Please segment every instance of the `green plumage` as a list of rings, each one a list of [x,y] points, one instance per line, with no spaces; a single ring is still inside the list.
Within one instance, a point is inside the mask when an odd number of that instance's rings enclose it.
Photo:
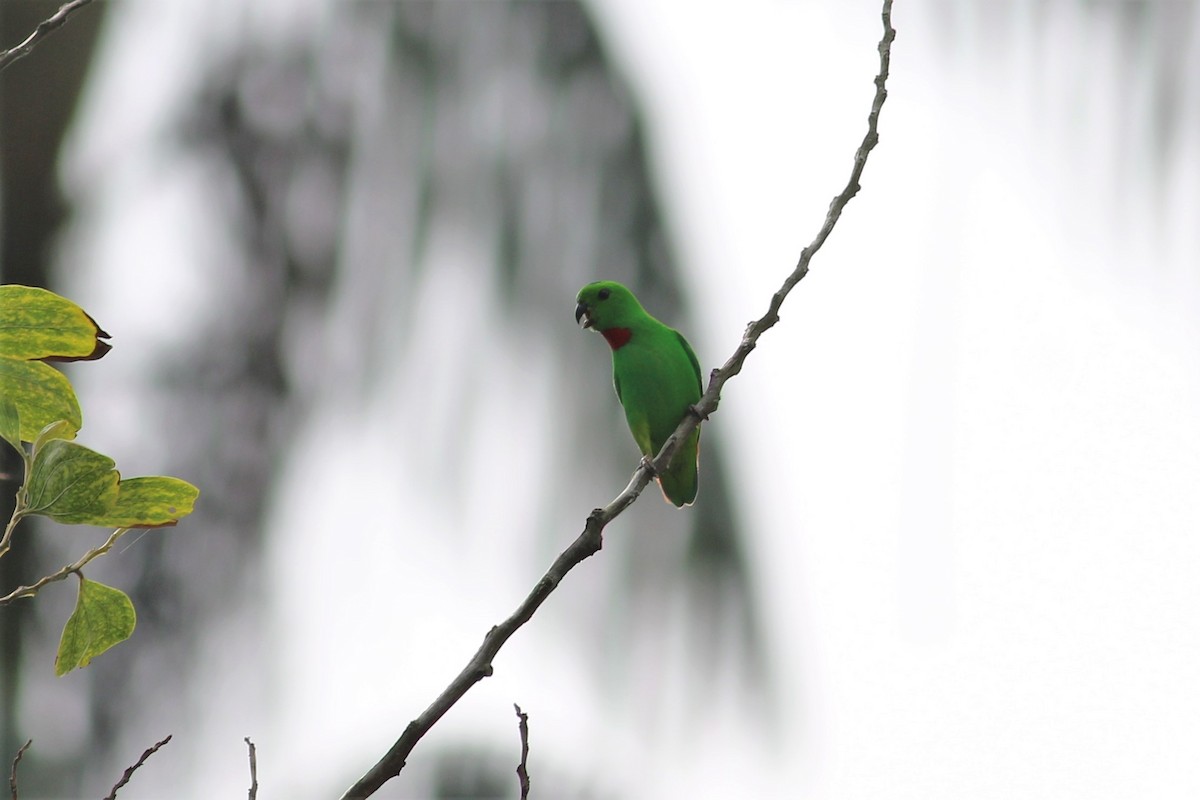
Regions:
[[[630,291],[618,282],[604,281],[586,285],[577,296],[576,320],[604,335],[612,349],[614,385],[634,439],[642,453],[650,459],[655,456],[691,406],[698,402],[702,393],[701,373],[699,363],[690,345],[681,334],[648,314]],[[669,466],[656,477],[665,498],[676,506],[690,505],[696,498],[698,484],[699,427],[677,451]]]

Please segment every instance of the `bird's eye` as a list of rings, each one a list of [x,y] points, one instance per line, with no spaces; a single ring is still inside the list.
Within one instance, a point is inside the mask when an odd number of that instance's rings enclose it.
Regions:
[[[601,300],[605,300],[609,297],[611,293],[609,289],[606,288],[601,290],[598,294],[598,298]]]

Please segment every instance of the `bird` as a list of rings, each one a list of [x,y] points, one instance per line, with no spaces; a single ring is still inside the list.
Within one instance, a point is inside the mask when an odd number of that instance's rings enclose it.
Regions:
[[[618,282],[605,280],[588,284],[578,292],[575,314],[576,322],[601,334],[612,350],[614,387],[634,440],[647,463],[656,455],[687,413],[694,412],[702,393],[701,370],[694,350],[683,335],[650,315],[630,290]],[[695,501],[698,489],[699,445],[700,430],[698,426],[680,446],[669,465],[654,475],[665,499],[677,507],[689,506]]]

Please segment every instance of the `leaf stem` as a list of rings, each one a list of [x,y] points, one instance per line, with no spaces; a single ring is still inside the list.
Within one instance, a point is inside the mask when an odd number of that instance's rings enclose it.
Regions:
[[[22,446],[16,449],[22,458],[24,473],[22,481],[16,492],[13,513],[5,528],[3,535],[0,539],[0,559],[11,549],[11,542],[16,526],[27,513],[28,505],[28,499],[27,488],[32,470],[32,456],[26,452]]]
[[[50,583],[62,580],[74,573],[79,573],[82,568],[96,558],[110,551],[119,539],[133,529],[126,527],[115,529],[104,544],[86,553],[77,561],[63,567],[53,574],[44,577],[30,585],[20,587],[4,597],[0,597],[0,606],[8,605],[18,599],[35,596],[41,588]]]
[[[11,549],[11,542],[16,526],[26,514],[27,502],[25,488],[29,473],[27,461],[26,468],[26,480],[17,491],[13,513],[5,528],[3,535],[0,539],[0,559]]]

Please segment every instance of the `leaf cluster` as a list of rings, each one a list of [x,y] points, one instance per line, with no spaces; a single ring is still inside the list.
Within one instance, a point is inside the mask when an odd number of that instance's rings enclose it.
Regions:
[[[64,627],[56,659],[56,673],[60,675],[87,664],[96,656],[132,635],[137,619],[131,599],[121,590],[84,578],[82,567],[110,550],[119,538],[132,529],[171,526],[192,512],[199,490],[181,479],[164,476],[122,478],[113,459],[73,441],[82,426],[82,412],[68,377],[47,362],[93,361],[101,358],[111,349],[106,332],[76,304],[45,289],[14,285],[0,286],[0,438],[19,453],[25,469],[13,512],[0,539],[0,558],[9,551],[17,524],[27,516],[44,516],[63,524],[103,526],[116,528],[105,544],[88,552],[80,560],[0,598],[0,606],[34,595],[45,585],[73,574],[79,579],[77,606]]]

